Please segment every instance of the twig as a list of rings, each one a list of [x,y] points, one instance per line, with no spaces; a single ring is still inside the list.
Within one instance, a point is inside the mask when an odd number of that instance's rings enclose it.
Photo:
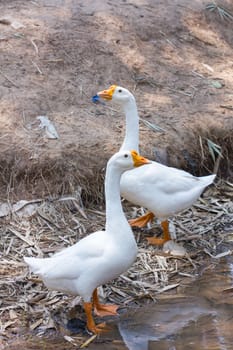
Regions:
[[[200,239],[201,238],[200,234],[195,234],[181,238],[179,238],[179,242],[184,241],[191,241],[195,239]]]
[[[30,40],[35,49],[37,56],[39,52],[38,49],[38,48],[33,39]]]
[[[205,77],[201,74],[193,70],[192,71],[193,75],[195,75],[203,79],[205,79]]]
[[[94,340],[95,340],[95,339],[97,336],[97,334],[95,334],[92,336],[80,346],[80,349],[82,349],[86,347]]]
[[[43,212],[40,207],[37,209],[37,212],[42,219],[43,219],[48,223],[53,225],[58,229],[60,230],[61,229],[59,225],[58,225],[54,222],[44,213]]]
[[[222,157],[221,153],[219,154],[218,155],[216,161],[214,165],[213,174],[217,174],[219,168],[220,162],[220,161]]]
[[[9,78],[1,71],[3,70],[0,70],[0,74],[14,86],[18,88],[20,86],[17,85]]]
[[[199,136],[199,140],[201,149],[201,158],[203,162],[204,159],[204,153],[202,140],[201,136]]]
[[[29,246],[33,246],[34,248],[35,244],[35,243],[29,239],[23,236],[22,234],[10,227],[8,227],[8,230],[11,232],[23,241],[27,243]]]
[[[189,237],[192,235],[192,231],[191,231],[188,229],[183,225],[182,224],[181,222],[177,221],[177,225],[179,228],[187,233],[188,233]]]
[[[36,67],[37,71],[42,75],[43,75],[42,71],[40,69],[37,64],[33,61],[31,59],[32,64]]]
[[[225,108],[231,110],[233,110],[233,106],[221,105],[220,106],[221,108]]]

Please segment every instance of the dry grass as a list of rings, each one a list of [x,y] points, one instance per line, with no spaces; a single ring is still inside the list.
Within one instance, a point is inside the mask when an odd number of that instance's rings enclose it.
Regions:
[[[206,5],[206,10],[217,13],[220,16],[221,20],[233,20],[233,14],[227,9],[222,6],[219,5],[215,2],[213,2]]]
[[[50,330],[62,326],[65,330],[65,323],[74,314],[74,310],[79,311],[79,316],[83,317],[82,308],[76,306],[82,304],[80,298],[75,298],[76,305],[75,309],[73,298],[55,291],[48,291],[38,278],[28,273],[28,269],[23,262],[23,255],[44,257],[76,242],[87,234],[104,227],[105,215],[103,208],[85,209],[78,193],[71,196],[64,197],[51,201],[39,201],[31,204],[27,203],[19,210],[2,219],[0,247],[1,253],[0,285],[1,301],[0,307],[1,323],[1,333],[5,342],[22,328],[43,336]],[[183,278],[195,276],[206,258],[213,257],[217,258],[223,256],[218,251],[222,243],[232,241],[233,215],[233,185],[229,183],[223,183],[206,191],[205,195],[191,209],[187,210],[176,217],[173,222],[176,227],[177,243],[183,243],[189,255],[183,258],[166,255],[158,248],[147,246],[145,236],[149,234],[157,234],[160,230],[159,226],[155,223],[150,230],[136,230],[135,234],[139,248],[138,258],[131,268],[117,279],[104,286],[100,290],[102,297],[106,300],[119,304],[123,307],[136,307],[145,303],[155,301],[159,294],[174,288],[181,283]],[[125,207],[128,217],[132,217],[133,208],[127,205]],[[30,215],[26,218],[26,208],[28,213],[31,208]],[[227,250],[225,254],[233,253]]]
[[[185,146],[180,146],[168,147],[168,155],[170,159],[170,165],[181,168],[197,176],[207,175],[213,173],[217,173],[218,177],[232,182],[233,176],[233,155],[232,151],[233,147],[233,128],[231,120],[230,116],[228,124],[222,126],[213,124],[207,128],[198,124],[192,129],[184,134]],[[176,163],[177,156],[182,164],[182,166]]]
[[[0,162],[0,198],[3,202],[7,199],[11,201],[16,201],[22,198],[30,199],[37,197],[42,198],[52,198],[60,196],[66,193],[72,193],[82,187],[82,199],[85,204],[92,205],[103,201],[104,165],[107,163],[103,160],[97,164],[93,163],[93,167],[85,166],[85,156],[79,155],[76,161],[73,156],[64,151],[64,157],[51,159],[51,158],[41,160],[30,161],[29,156],[26,150],[20,150],[20,152],[16,151],[6,155]]]
[[[14,149],[6,151],[0,162],[0,200],[14,202],[22,198],[28,199],[41,198],[51,199],[60,197],[67,193],[74,193],[82,189],[81,195],[83,203],[87,207],[103,203],[103,186],[107,154],[100,159],[95,152],[85,149],[77,150],[77,155],[74,151],[70,153],[68,149],[64,149],[62,157],[55,155],[51,157],[34,160],[30,158],[30,151],[25,148]],[[169,165],[184,169],[197,176],[209,174],[216,170],[219,177],[228,180],[232,181],[233,177],[233,134],[231,118],[230,116],[224,125],[209,125],[207,129],[205,125],[195,125],[190,131],[186,130],[182,135],[181,140],[167,147],[167,156],[169,159]],[[141,122],[147,128],[151,129],[157,133],[161,128],[141,118]],[[216,148],[214,149],[210,147],[210,143],[215,144]],[[230,106],[222,106],[224,109]]]

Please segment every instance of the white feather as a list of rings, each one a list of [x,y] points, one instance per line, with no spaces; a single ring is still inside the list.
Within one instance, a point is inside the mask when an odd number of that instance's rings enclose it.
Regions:
[[[215,175],[196,177],[187,172],[171,167],[166,166],[156,162],[153,162],[145,167],[136,168],[124,173],[121,179],[121,193],[123,197],[133,203],[146,208],[154,214],[159,220],[165,220],[170,216],[180,211],[190,207],[198,198],[206,187],[214,181]],[[138,151],[139,143],[139,119],[136,102],[134,96],[125,88],[118,86],[109,88],[112,92],[112,101],[117,103],[124,111],[126,118],[126,133],[120,150],[133,149]],[[103,91],[98,94],[104,98]],[[108,90],[105,90],[105,95]]]
[[[133,168],[133,161],[130,152],[123,151],[116,154],[109,160],[107,167],[105,186],[106,208],[106,230],[95,232],[84,238],[72,246],[65,249],[51,257],[42,259],[29,257],[24,257],[25,262],[29,265],[31,271],[37,274],[41,277],[48,288],[57,290],[76,295],[82,296],[85,302],[89,302],[95,288],[117,277],[131,266],[136,257],[137,251],[137,247],[133,233],[124,215],[121,204],[120,193],[120,178],[122,173],[127,170]],[[124,155],[127,154],[127,159]]]

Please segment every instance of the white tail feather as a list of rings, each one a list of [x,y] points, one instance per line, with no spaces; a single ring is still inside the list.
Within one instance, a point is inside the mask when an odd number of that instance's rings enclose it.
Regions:
[[[203,176],[198,179],[204,180],[203,181],[203,185],[207,186],[213,183],[214,180],[216,176],[214,173],[213,175]]]
[[[40,271],[45,264],[46,264],[45,259],[41,259],[30,257],[24,257],[24,261],[29,265],[30,271],[38,274],[40,273]]]

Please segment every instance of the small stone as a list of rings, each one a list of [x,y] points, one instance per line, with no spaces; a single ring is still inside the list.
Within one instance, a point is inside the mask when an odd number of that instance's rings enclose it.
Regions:
[[[223,86],[220,82],[216,80],[212,80],[211,83],[212,86],[218,89],[222,88]]]
[[[182,257],[186,255],[187,253],[186,249],[182,246],[178,245],[177,243],[172,240],[168,240],[170,241],[165,242],[163,246],[163,252],[171,255],[178,256]]]

